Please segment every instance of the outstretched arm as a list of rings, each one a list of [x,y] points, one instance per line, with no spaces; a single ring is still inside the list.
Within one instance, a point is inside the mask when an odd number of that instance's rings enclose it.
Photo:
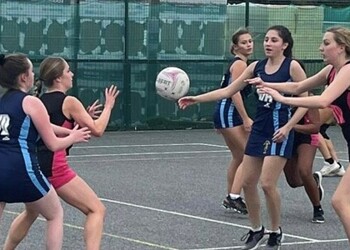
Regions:
[[[299,95],[304,92],[310,90],[311,90],[319,86],[323,86],[326,84],[327,78],[328,75],[332,67],[330,66],[326,66],[326,67],[316,74],[306,79],[299,81],[281,83],[275,84],[277,83],[271,83],[262,81],[262,79],[258,77],[256,78],[248,79],[245,81],[258,87],[256,88],[262,88],[266,87],[275,89],[279,92],[289,94],[295,95]]]
[[[178,100],[179,107],[184,110],[187,106],[192,105],[197,103],[215,101],[230,97],[246,86],[247,84],[244,80],[248,78],[253,76],[253,71],[256,64],[256,62],[255,62],[251,64],[250,64],[239,77],[225,88],[223,88],[208,92],[200,95],[194,96],[187,96],[183,97]]]

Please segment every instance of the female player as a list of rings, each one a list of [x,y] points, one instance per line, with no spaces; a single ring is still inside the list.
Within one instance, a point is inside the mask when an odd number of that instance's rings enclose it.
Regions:
[[[231,97],[218,101],[215,108],[214,115],[214,127],[223,137],[227,146],[230,149],[232,156],[227,173],[227,196],[222,205],[227,209],[231,209],[239,213],[243,214],[247,213],[246,205],[241,197],[242,181],[238,168],[241,163],[243,158],[244,150],[250,129],[251,129],[252,121],[248,115],[244,106],[244,101],[249,93],[248,89],[245,91],[238,92]],[[253,53],[253,42],[252,37],[248,30],[240,28],[232,36],[231,40],[232,42],[230,51],[234,56],[233,60],[224,76],[221,84],[221,88],[224,88],[230,84],[233,79],[237,79],[240,74],[246,69],[248,57]]]
[[[303,186],[313,206],[313,214],[312,223],[324,223],[324,212],[319,201],[322,199],[324,191],[322,185],[322,176],[320,172],[315,172],[313,175],[313,163],[318,146],[319,136],[318,134],[320,126],[320,115],[318,109],[309,109],[305,116],[294,126],[295,135],[294,140],[293,154],[291,159],[288,160],[285,166],[284,171],[287,182],[292,188],[295,188]]]
[[[323,40],[319,48],[324,61],[327,65],[321,70],[313,76],[305,80],[298,82],[286,83],[282,84],[268,83],[264,79],[256,78],[247,80],[248,83],[259,85],[262,92],[271,95],[276,101],[291,105],[312,108],[325,108],[331,106],[339,115],[338,123],[342,130],[343,135],[347,143],[349,159],[350,161],[350,107],[348,101],[350,98],[350,82],[349,78],[350,70],[350,29],[338,26],[328,28],[323,36]],[[332,198],[332,204],[340,219],[343,225],[348,238],[350,241],[350,200],[348,197],[350,190],[350,172],[348,167],[338,186]],[[328,85],[320,96],[298,97],[287,97],[280,94],[276,91],[287,93],[296,94],[323,85]]]
[[[61,150],[74,143],[81,142],[86,142],[90,137],[90,132],[85,128],[77,130],[77,127],[70,131],[64,130],[57,128],[56,133],[63,133],[67,132],[67,137],[57,138],[50,123],[48,114],[42,102],[37,98],[27,94],[33,85],[34,79],[33,66],[30,60],[24,54],[11,54],[6,56],[0,54],[0,85],[7,90],[0,99],[0,207],[0,218],[6,203],[10,203],[25,202],[26,211],[36,214],[40,214],[47,220],[46,249],[61,249],[62,245],[63,229],[63,211],[56,192],[42,174],[38,163],[36,151],[36,142],[39,135],[49,150]]]
[[[85,109],[80,101],[76,98],[65,93],[72,87],[72,79],[74,74],[70,70],[68,63],[63,58],[57,57],[47,57],[40,65],[40,77],[47,90],[40,98],[48,111],[52,123],[62,127],[72,127],[74,123],[82,127],[89,127],[93,136],[102,136],[107,126],[115,100],[119,92],[115,86],[105,89],[105,95],[106,98],[104,108],[98,119],[93,119]],[[44,174],[46,175],[60,197],[69,204],[75,207],[87,216],[84,227],[84,234],[86,249],[99,249],[103,230],[103,225],[105,213],[105,208],[95,193],[83,179],[77,175],[69,165],[66,158],[68,149],[53,152],[42,144],[38,146],[38,157]],[[25,236],[31,225],[35,220],[38,214],[31,211],[26,210],[15,219],[11,226],[5,245],[5,249],[13,249]]]
[[[277,187],[277,182],[287,160],[292,155],[293,139],[294,135],[292,129],[297,122],[305,115],[307,109],[298,109],[295,114],[291,117],[291,111],[289,106],[273,101],[272,97],[258,91],[259,98],[255,117],[251,132],[247,143],[242,163],[243,186],[249,218],[252,227],[247,236],[241,239],[246,240],[243,249],[256,249],[265,239],[266,232],[264,227],[261,222],[260,213],[260,201],[257,186],[260,178],[261,186],[265,195],[271,225],[269,237],[267,245],[268,249],[275,249],[279,247],[283,238],[282,231],[280,225],[280,196]],[[225,88],[220,89],[204,94],[196,96],[187,96],[182,98],[178,101],[180,108],[185,108],[190,105],[200,102],[205,102],[223,99],[231,96],[248,84],[244,80],[255,76],[259,76],[266,81],[278,82],[291,80],[298,81],[306,78],[305,73],[298,62],[291,58],[292,54],[293,40],[291,34],[287,28],[283,26],[277,25],[269,28],[265,36],[264,45],[266,59],[251,63],[241,75],[233,82]]]

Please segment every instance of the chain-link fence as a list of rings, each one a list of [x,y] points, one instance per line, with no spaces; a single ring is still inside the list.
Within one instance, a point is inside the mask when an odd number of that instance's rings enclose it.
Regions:
[[[196,0],[122,1],[118,0],[112,1],[77,1],[57,0],[47,1],[33,0],[31,1],[0,1],[0,19],[0,53],[22,52],[27,54],[33,61],[36,70],[42,59],[49,55],[63,56],[70,64],[71,68],[75,74],[72,94],[80,98],[86,106],[98,98],[103,102],[104,88],[115,82],[121,91],[109,124],[110,129],[167,129],[189,127],[211,127],[211,123],[214,103],[203,103],[185,110],[179,110],[176,103],[165,100],[156,95],[154,83],[157,73],[163,68],[169,66],[179,67],[187,72],[191,80],[190,94],[197,94],[218,88],[224,72],[230,60],[229,48],[231,35],[239,27],[248,26],[254,35],[255,47],[252,60],[264,58],[263,45],[264,33],[269,26],[279,24],[287,26],[292,33],[295,43],[293,51],[294,57],[305,62],[308,76],[319,70],[323,65],[318,49],[325,29],[330,26],[339,25],[350,27],[350,7],[342,6],[336,8],[325,5],[305,5],[305,1],[298,2],[276,1],[272,4],[260,4],[252,2],[230,2],[219,0]],[[254,112],[254,95],[247,103],[248,112]]]

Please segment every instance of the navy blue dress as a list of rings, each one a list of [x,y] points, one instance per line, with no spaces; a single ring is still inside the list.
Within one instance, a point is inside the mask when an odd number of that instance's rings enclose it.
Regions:
[[[287,139],[280,143],[273,142],[272,139],[273,135],[276,131],[287,123],[291,116],[291,106],[274,101],[270,95],[257,92],[258,94],[258,101],[256,113],[251,132],[245,150],[245,154],[256,157],[273,156],[281,156],[289,159],[292,155],[294,135],[294,131],[292,129],[286,138]],[[286,57],[279,69],[274,74],[266,74],[265,69],[267,58],[258,62],[254,70],[254,75],[255,77],[259,76],[264,82],[287,82],[292,80],[290,74],[290,66],[292,59]]]
[[[243,123],[242,119],[232,101],[232,98],[228,98],[217,101],[214,112],[213,117],[214,127],[217,129],[230,128],[242,125]],[[227,87],[231,82],[236,80],[231,78],[230,68],[233,63],[238,60],[243,60],[236,56],[231,63],[223,77],[221,84],[221,88]],[[244,102],[249,94],[252,86],[248,85],[241,91],[241,95]]]
[[[12,203],[23,202],[32,202],[41,198],[47,194],[50,188],[50,184],[40,171],[36,153],[36,143],[38,139],[38,133],[29,116],[24,113],[22,106],[23,100],[27,94],[17,90],[10,90],[0,98],[0,202]]]

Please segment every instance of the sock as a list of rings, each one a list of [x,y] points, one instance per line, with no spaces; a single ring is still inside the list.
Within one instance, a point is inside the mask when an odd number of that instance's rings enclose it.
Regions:
[[[278,230],[273,231],[273,230],[268,231],[271,233],[275,233],[280,234],[281,233],[281,229],[279,227]]]
[[[325,159],[326,162],[330,164],[333,164],[334,163],[334,159],[333,158],[332,158]]]
[[[314,211],[318,211],[322,210],[322,209],[321,205],[317,205],[319,206],[314,206]]]
[[[240,195],[238,194],[231,193],[228,195],[232,198],[230,199],[236,199],[240,197]]]
[[[256,232],[261,231],[263,227],[261,226],[257,228],[254,228],[250,229],[254,232]]]

